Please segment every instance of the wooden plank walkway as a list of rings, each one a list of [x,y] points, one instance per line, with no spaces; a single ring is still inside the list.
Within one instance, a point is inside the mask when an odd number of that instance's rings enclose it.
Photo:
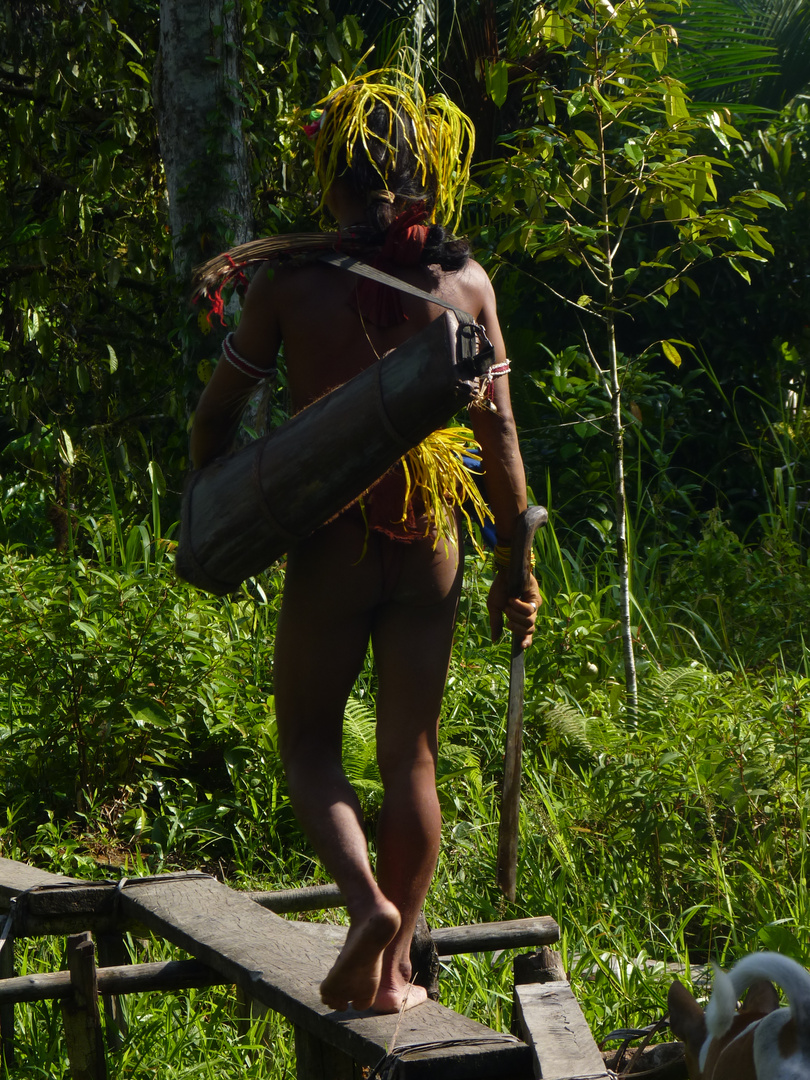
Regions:
[[[340,949],[302,924],[286,921],[212,879],[193,875],[164,883],[132,881],[121,890],[121,912],[186,951],[235,983],[244,994],[287,1017],[301,1030],[348,1055],[362,1065],[375,1065],[395,1047],[400,1055],[395,1074],[398,1080],[435,1077],[445,1080],[466,1080],[509,1077],[515,1080],[532,1075],[531,1051],[525,1043],[497,1032],[430,1001],[397,1017],[355,1012],[335,1013],[320,1001],[318,987]],[[415,1047],[405,1055],[400,1048]]]
[[[535,1076],[547,1080],[609,1080],[609,1074],[586,1020],[567,981],[515,985],[515,1023],[532,1049],[535,1066]]]
[[[254,1001],[287,1017],[294,1025],[299,1078],[309,1080],[358,1080],[358,1066],[376,1065],[387,1058],[386,1080],[593,1080],[607,1080],[609,1075],[568,982],[516,984],[514,1026],[525,1041],[495,1031],[429,1000],[400,1018],[352,1011],[337,1013],[322,1005],[317,988],[345,940],[346,927],[284,919],[260,905],[268,903],[290,910],[287,895],[237,893],[206,875],[195,872],[114,882],[80,882],[0,858],[0,925],[15,898],[14,934],[72,933],[83,924],[100,932],[99,946],[110,928],[148,930],[190,953],[196,959],[120,968],[102,966],[88,974],[109,1005],[111,994],[132,992],[153,982],[166,988],[217,983],[235,984],[244,1001]],[[96,990],[81,995],[75,971],[15,980],[7,948],[0,980],[0,1033],[9,1037],[12,1002],[57,996],[64,1004],[67,1035],[75,1036],[90,1015],[82,997],[95,997]],[[548,944],[558,940],[559,929],[553,919],[543,917],[432,931],[434,942],[441,955]],[[96,1064],[73,1075],[96,1079],[106,1075],[98,1050],[101,1028],[91,1015],[84,1053],[94,1052]],[[335,902],[334,886],[297,890],[296,902],[310,903],[308,893]],[[71,1003],[78,996],[80,1008],[69,1026]],[[82,1057],[75,1047],[71,1064]]]
[[[79,885],[83,883],[75,879],[50,873],[13,860],[0,857],[0,912],[8,911],[12,899],[29,889],[41,885],[53,885],[62,883]]]

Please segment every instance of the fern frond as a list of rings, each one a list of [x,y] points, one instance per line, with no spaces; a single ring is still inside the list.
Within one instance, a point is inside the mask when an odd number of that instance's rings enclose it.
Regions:
[[[548,727],[550,732],[562,741],[575,746],[589,753],[593,750],[588,734],[588,722],[585,716],[570,704],[564,702],[549,703],[542,711],[542,718]]]
[[[343,748],[343,768],[349,780],[356,789],[381,790],[382,786],[376,759],[376,723],[373,710],[356,699],[351,699],[347,702],[344,713]]]

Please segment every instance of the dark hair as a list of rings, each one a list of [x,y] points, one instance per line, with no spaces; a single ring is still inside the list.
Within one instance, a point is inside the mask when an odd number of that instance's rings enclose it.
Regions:
[[[430,170],[424,174],[411,145],[408,129],[413,125],[405,110],[397,109],[392,124],[390,110],[378,103],[370,107],[366,122],[371,137],[364,144],[357,140],[349,161],[343,150],[337,175],[349,182],[357,195],[366,202],[366,221],[373,234],[372,242],[382,242],[385,232],[399,214],[410,206],[422,205],[429,215],[436,202],[437,180]],[[439,264],[445,271],[462,269],[470,258],[470,247],[467,239],[455,237],[440,224],[431,224],[422,258],[422,264]]]

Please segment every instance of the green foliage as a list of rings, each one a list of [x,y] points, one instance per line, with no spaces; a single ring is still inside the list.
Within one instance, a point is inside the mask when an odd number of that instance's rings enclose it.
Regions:
[[[130,452],[142,471],[150,459],[183,454],[175,395],[177,371],[168,339],[170,326],[159,302],[168,255],[161,171],[150,92],[150,74],[156,39],[157,2],[120,0],[108,5],[59,2],[47,5],[10,2],[2,5],[0,28],[4,47],[0,75],[0,147],[0,306],[3,310],[0,379],[2,473],[15,480],[22,474],[65,512],[71,493],[93,505],[93,487],[87,485],[100,435],[116,455],[116,470],[128,497],[139,499],[143,494],[131,473]]]
[[[810,600],[807,555],[786,530],[777,527],[755,544],[745,545],[716,512],[707,517],[701,538],[691,553],[686,554],[674,564],[666,585],[664,599],[671,607],[676,635],[697,641],[704,655],[720,666],[736,658],[745,658],[745,663],[757,666],[780,659],[792,668],[801,664],[805,649],[803,609]]]
[[[2,803],[15,820],[15,835],[31,838],[46,819],[59,827],[71,822],[121,843],[144,839],[159,858],[216,844],[241,820],[242,808],[267,799],[267,786],[280,778],[272,725],[272,695],[260,640],[270,632],[276,615],[247,596],[230,602],[200,596],[175,579],[164,541],[154,541],[146,522],[121,532],[114,523],[87,522],[94,556],[77,554],[70,558],[29,557],[5,550],[0,563],[3,711],[0,733],[2,741]],[[255,771],[262,766],[258,792]]]
[[[101,443],[106,449],[120,502],[142,513],[149,499],[148,462],[158,462],[171,497],[166,510],[174,516],[183,473],[187,467],[187,410],[200,391],[207,370],[183,372],[178,343],[189,332],[185,299],[175,308],[167,282],[172,268],[165,188],[152,101],[152,74],[157,63],[158,0],[114,0],[112,4],[7,0],[0,8],[0,101],[0,352],[0,476],[7,489],[25,480],[31,490],[11,538],[26,541],[53,526],[57,548],[66,546],[65,515],[76,502],[84,512],[103,512]],[[328,8],[297,0],[282,12],[243,2],[242,99],[259,230],[310,228],[315,199],[310,150],[301,128],[314,104],[356,66],[363,35],[351,15],[338,21]],[[218,354],[220,334],[211,334],[203,346],[203,356]]]
[[[537,570],[545,600],[528,666],[518,905],[508,906],[494,884],[509,645],[488,646],[487,567],[470,566],[442,718],[437,781],[446,826],[427,915],[437,925],[549,912],[561,922],[563,959],[596,1034],[660,1017],[668,985],[663,962],[731,961],[754,947],[774,947],[808,963],[807,836],[810,688],[801,617],[810,584],[805,524],[807,473],[807,110],[803,102],[755,127],[731,109],[690,107],[692,74],[678,65],[664,7],[606,7],[497,4],[490,10],[452,5],[467,35],[461,52],[424,23],[425,68],[447,63],[481,125],[479,146],[498,160],[480,170],[468,229],[493,270],[515,370],[512,384],[533,488],[555,513],[537,543]],[[7,1],[2,11],[0,236],[2,473],[0,580],[0,847],[4,855],[83,877],[202,864],[255,887],[288,887],[323,877],[292,816],[277,750],[270,669],[282,573],[274,570],[231,599],[206,599],[174,579],[160,517],[170,521],[185,457],[184,395],[173,337],[178,321],[161,298],[168,250],[148,81],[154,58],[157,4],[146,0],[44,6]],[[298,3],[281,8],[244,2],[243,97],[260,229],[309,228],[315,203],[308,145],[299,132],[313,104],[355,68],[373,7]],[[230,991],[129,998],[130,1035],[117,1061],[125,1075],[283,1075],[291,1069],[291,1032],[272,1018],[273,1066],[256,1049],[261,1030],[237,1037]],[[602,374],[608,320],[616,319],[630,507],[632,626],[640,673],[638,729],[624,730],[608,410]],[[511,999],[509,955],[458,958],[443,973],[444,1002],[506,1029]],[[368,665],[347,708],[345,757],[371,825],[382,797],[374,751],[374,677]],[[62,1038],[53,1009],[17,1008],[21,1076],[67,1075]],[[22,971],[63,967],[58,949],[35,942],[18,949]],[[726,40],[713,59],[741,62]],[[46,553],[51,525],[63,550]],[[149,960],[171,955],[152,945]]]

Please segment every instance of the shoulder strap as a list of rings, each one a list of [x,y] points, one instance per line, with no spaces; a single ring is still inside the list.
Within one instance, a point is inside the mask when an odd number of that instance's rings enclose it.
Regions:
[[[461,323],[476,322],[472,316],[455,305],[437,296],[401,280],[347,254],[331,251],[327,251],[319,255],[319,259],[329,264],[381,283],[413,296],[423,299],[453,311]]]

